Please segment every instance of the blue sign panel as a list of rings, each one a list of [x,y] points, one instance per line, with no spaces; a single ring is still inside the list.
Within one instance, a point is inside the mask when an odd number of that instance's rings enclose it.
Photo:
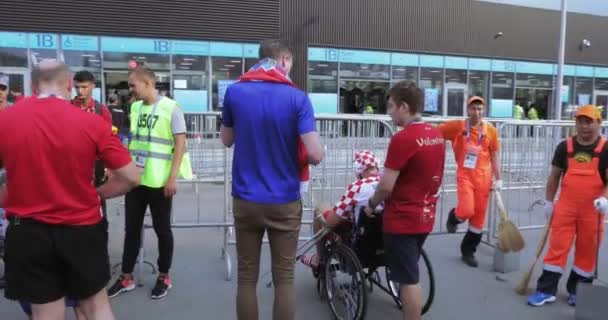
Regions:
[[[386,52],[367,51],[355,50],[344,50],[340,49],[339,52],[340,58],[340,62],[351,63],[376,64],[390,65],[391,61],[390,53]]]
[[[229,86],[234,83],[238,81],[234,80],[219,80],[217,81],[218,93],[218,106],[219,108],[223,108],[223,104],[226,92]]]
[[[594,68],[589,66],[576,66],[576,76],[591,77],[595,76],[594,75]]]
[[[393,53],[391,56],[391,64],[395,66],[407,66],[418,67],[419,65],[419,55],[417,54],[409,54],[397,53]]]
[[[199,41],[172,41],[171,43],[172,53],[175,54],[189,55],[198,56],[205,56],[209,55],[209,49],[210,45],[209,42]]]
[[[30,48],[41,49],[57,49],[58,46],[57,43],[58,38],[56,34],[40,33],[31,33],[29,37]]]
[[[174,99],[181,107],[184,113],[199,113],[208,111],[208,92],[205,90],[174,90]]]
[[[444,66],[444,57],[442,56],[430,55],[421,55],[420,58],[420,66],[423,67],[443,68]]]
[[[8,32],[0,32],[0,47],[13,48],[27,48],[27,37],[26,33]]]
[[[608,78],[608,68],[605,68],[595,67],[595,77],[602,78]]]
[[[523,62],[519,61],[516,64],[516,73],[538,74],[553,75],[553,65],[545,63],[527,62]]]
[[[425,95],[424,100],[424,111],[427,112],[438,112],[439,110],[438,106],[439,102],[439,93],[438,89],[434,88],[425,88],[424,91]]]
[[[259,59],[259,53],[260,45],[258,44],[244,44],[244,57],[247,58],[254,58]]]
[[[140,53],[163,54],[169,54],[171,51],[171,42],[168,40],[154,39],[132,38],[102,37],[102,50],[110,52],[119,52]]]
[[[514,72],[515,70],[515,64],[513,61],[503,60],[493,60],[492,63],[492,71],[507,72]]]
[[[243,45],[238,43],[216,42],[211,42],[211,56],[232,57],[243,57]]]
[[[317,113],[336,114],[337,112],[338,98],[337,94],[327,93],[309,93],[309,98],[313,106],[314,112]]]
[[[308,60],[311,61],[317,61],[336,62],[338,61],[339,51],[338,49],[328,48],[316,48],[310,47],[312,48],[308,48]]]
[[[463,57],[452,57],[446,56],[445,59],[445,68],[448,69],[461,69],[465,70],[468,69],[468,59]]]
[[[490,107],[490,117],[497,118],[511,118],[513,115],[513,101],[508,99],[492,99]]]
[[[484,71],[491,71],[492,69],[492,60],[488,59],[470,58],[469,59],[469,69],[471,70]]]
[[[567,76],[575,76],[576,74],[576,67],[573,65],[564,65],[563,72],[564,75]],[[558,71],[558,65],[555,65],[554,68],[555,69],[554,74],[557,75]]]
[[[94,36],[72,35],[61,35],[61,44],[63,50],[84,51],[98,51],[99,46],[98,45],[98,38]]]

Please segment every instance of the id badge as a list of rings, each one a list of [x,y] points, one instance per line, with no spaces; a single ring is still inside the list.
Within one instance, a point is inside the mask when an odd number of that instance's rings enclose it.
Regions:
[[[476,148],[469,146],[466,152],[463,167],[469,169],[475,169],[478,161],[479,152],[479,148]]]
[[[142,155],[136,155],[135,158],[135,163],[136,167],[142,171],[142,173],[145,168],[146,162],[146,157]]]
[[[476,153],[471,152],[467,152],[465,156],[464,163],[464,167],[470,169],[475,169],[476,167],[478,156],[478,154]]]

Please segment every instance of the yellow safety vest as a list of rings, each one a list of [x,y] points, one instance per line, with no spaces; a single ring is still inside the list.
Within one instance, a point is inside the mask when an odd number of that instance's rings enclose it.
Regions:
[[[533,107],[529,109],[528,114],[528,118],[531,120],[539,120],[538,111],[537,112],[536,108]]]
[[[515,105],[513,111],[513,118],[517,120],[519,120],[523,119],[524,110],[521,106],[517,105]]]
[[[172,115],[175,108],[180,108],[175,101],[166,97],[161,97],[152,105],[144,105],[142,101],[138,101],[132,104],[131,109],[131,124],[130,129],[132,137],[128,147],[134,162],[138,163],[137,158],[144,159],[145,164],[141,179],[141,184],[148,187],[155,188],[159,188],[165,186],[169,177],[172,164],[174,149],[174,139],[171,124]],[[186,151],[183,157],[178,173],[179,178],[190,180],[193,178],[189,155]]]

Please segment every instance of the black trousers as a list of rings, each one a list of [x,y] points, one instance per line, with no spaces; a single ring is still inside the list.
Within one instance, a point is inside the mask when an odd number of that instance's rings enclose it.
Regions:
[[[144,186],[140,186],[127,194],[125,198],[125,235],[122,262],[122,273],[132,273],[134,268],[141,244],[141,235],[144,218],[147,207],[149,206],[153,223],[153,227],[158,239],[158,268],[160,273],[168,273],[171,266],[174,247],[174,243],[171,225],[172,197],[168,198],[164,196],[164,188],[152,188]]]

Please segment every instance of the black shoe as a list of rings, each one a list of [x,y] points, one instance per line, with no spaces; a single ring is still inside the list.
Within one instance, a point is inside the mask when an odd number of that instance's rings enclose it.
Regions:
[[[449,213],[448,220],[447,218],[446,224],[446,228],[449,234],[450,233],[455,233],[457,230],[458,225],[460,222],[456,217],[455,212],[455,208],[452,208]]]
[[[133,279],[127,279],[125,278],[121,275],[116,281],[108,290],[108,294],[109,298],[113,298],[123,293],[125,293],[134,290],[136,287],[135,283]]]
[[[463,255],[462,258],[465,264],[473,268],[477,268],[478,266],[478,262],[474,256],[475,255]]]
[[[159,299],[165,297],[170,289],[172,288],[172,285],[169,277],[165,276],[166,277],[160,277],[158,278],[155,286],[152,291],[151,296],[152,299]]]
[[[4,289],[6,285],[6,282],[4,276],[0,278],[0,290]]]

